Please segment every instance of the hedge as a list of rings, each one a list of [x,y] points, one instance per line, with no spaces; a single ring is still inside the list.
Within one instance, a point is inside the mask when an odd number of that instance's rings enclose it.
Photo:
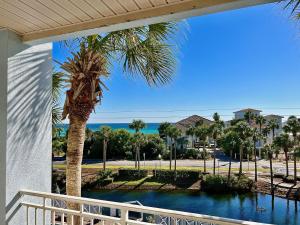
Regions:
[[[148,170],[144,170],[130,169],[119,169],[118,172],[119,177],[129,178],[132,179],[136,179],[146,177],[148,176]]]
[[[181,180],[198,180],[200,176],[200,173],[196,171],[178,170],[176,172],[176,179]],[[175,171],[173,170],[153,170],[153,175],[156,179],[165,181],[172,180],[175,178]]]

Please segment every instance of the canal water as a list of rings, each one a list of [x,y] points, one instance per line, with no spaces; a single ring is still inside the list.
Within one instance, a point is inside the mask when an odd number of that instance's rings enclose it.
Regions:
[[[96,199],[106,200],[119,202],[138,201],[145,206],[149,206],[203,214],[244,220],[283,225],[300,225],[300,202],[274,197],[272,210],[272,198],[270,195],[258,194],[246,194],[241,195],[235,194],[220,194],[214,195],[201,192],[185,192],[145,191],[128,191],[112,190],[114,191],[84,192],[83,196]]]

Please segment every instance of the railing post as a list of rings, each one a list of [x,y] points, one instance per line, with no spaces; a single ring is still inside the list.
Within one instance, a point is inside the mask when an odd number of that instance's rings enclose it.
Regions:
[[[128,221],[128,217],[129,213],[128,209],[121,208],[121,220],[120,221],[121,225],[126,225]]]

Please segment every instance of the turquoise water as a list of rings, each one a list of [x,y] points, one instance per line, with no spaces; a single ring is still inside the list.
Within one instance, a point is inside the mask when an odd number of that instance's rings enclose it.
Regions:
[[[121,202],[125,202],[137,200],[146,206],[156,207],[203,214],[244,220],[283,225],[300,225],[300,203],[297,202],[276,197],[274,199],[274,209],[272,209],[272,197],[269,195],[258,194],[236,195],[231,194],[221,195],[212,195],[201,192],[174,192],[152,191],[115,191],[87,192],[83,193],[84,197]],[[265,211],[257,211],[257,207],[262,207],[266,209]]]
[[[120,129],[125,129],[132,133],[134,133],[134,130],[128,128],[129,124],[130,123],[90,123],[86,125],[88,126],[87,127],[93,131],[95,131],[99,130],[101,126],[110,126],[113,130]],[[158,134],[158,131],[159,123],[147,123],[145,129],[141,130],[144,134]],[[69,124],[60,124],[62,125],[58,125],[58,127],[63,128],[64,132],[61,133],[61,135],[65,135],[65,130],[68,129]]]

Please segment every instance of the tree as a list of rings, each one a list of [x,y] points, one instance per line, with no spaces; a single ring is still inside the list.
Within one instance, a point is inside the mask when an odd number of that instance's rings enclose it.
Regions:
[[[287,133],[291,133],[293,137],[293,141],[294,157],[294,183],[296,186],[297,182],[297,151],[296,151],[298,147],[299,142],[298,138],[299,138],[300,127],[300,123],[296,116],[290,116],[287,121],[286,125],[283,128],[283,130]]]
[[[262,140],[261,133],[261,131],[258,131],[257,128],[253,128],[251,129],[251,133],[253,144],[254,154],[255,170],[255,182],[257,182],[257,157],[256,144],[258,140]]]
[[[195,127],[194,126],[190,126],[186,131],[186,135],[193,137],[192,138],[192,147],[194,147],[194,141],[195,131]]]
[[[102,155],[103,161],[103,169],[105,172],[106,168],[107,152],[107,148],[109,139],[111,134],[112,134],[112,130],[111,127],[107,126],[102,126],[100,129],[100,134],[103,140],[103,157]]]
[[[135,167],[139,169],[137,170],[140,170],[140,152],[141,146],[145,141],[145,137],[143,133],[138,132],[137,131],[134,135],[132,140],[134,144],[135,152],[136,153],[135,156],[135,163],[136,161]]]
[[[239,174],[239,178],[242,174],[243,168],[242,166],[243,158],[243,153],[244,145],[247,140],[250,136],[251,135],[251,131],[250,127],[248,123],[244,121],[241,121],[237,123],[233,128],[234,131],[237,132],[238,135],[240,139],[240,153],[239,151],[240,159],[240,163]]]
[[[263,136],[262,129],[266,122],[266,118],[265,120],[264,116],[258,115],[255,118],[255,122],[259,127],[259,131],[261,140],[260,138],[259,141],[260,147],[261,149],[262,143],[262,138]],[[261,158],[261,151],[259,148],[259,158]]]
[[[195,129],[195,134],[196,136],[202,144],[203,148],[203,152],[204,168],[204,173],[208,172],[206,170],[206,147],[207,141],[209,134],[209,127],[205,125],[201,125],[203,126],[197,126]]]
[[[279,148],[283,150],[285,155],[286,167],[286,176],[289,176],[289,170],[288,159],[289,161],[288,153],[293,146],[293,144],[291,140],[290,139],[289,135],[286,133],[282,133],[274,139],[274,146]]]
[[[213,173],[215,176],[216,164],[216,157],[217,139],[222,135],[224,126],[225,126],[224,122],[220,119],[220,117],[218,113],[214,113],[213,117],[214,121],[214,122],[210,127],[210,134],[214,141],[214,145],[213,160]]]
[[[139,131],[143,129],[146,128],[146,124],[141,120],[133,120],[133,121],[130,125],[129,123],[129,128],[135,130],[136,133],[141,132]]]
[[[176,27],[175,23],[160,23],[141,27],[106,33],[102,35],[94,35],[83,38],[78,41],[80,42],[78,51],[72,53],[72,58],[68,58],[62,67],[68,74],[68,79],[65,81],[69,83],[69,88],[66,93],[66,98],[63,113],[63,118],[69,117],[70,123],[70,128],[68,138],[66,178],[67,195],[76,196],[81,196],[81,167],[83,152],[83,146],[85,138],[85,129],[87,121],[90,115],[102,98],[105,85],[103,79],[109,75],[109,66],[114,60],[122,65],[124,73],[133,75],[137,75],[145,79],[148,84],[157,86],[168,83],[171,79],[175,68],[175,63],[173,49],[167,42],[175,35]],[[78,205],[74,204],[71,208],[78,208]]]
[[[271,144],[266,144],[263,149],[266,153],[270,163],[270,171],[271,187],[271,194],[274,195],[274,191],[273,176],[273,169],[272,162],[273,156],[274,146],[269,145]]]
[[[244,118],[247,122],[250,126],[252,120],[256,117],[254,115],[251,111],[247,111],[246,113],[245,111]]]
[[[57,128],[57,124],[61,123],[61,113],[60,100],[59,102],[60,95],[63,85],[63,80],[64,74],[60,72],[54,72],[52,75],[52,132],[54,137],[58,135],[56,134],[61,131],[61,129]]]
[[[171,126],[172,124],[168,122],[163,122],[162,124],[161,122],[158,128],[159,136],[165,140],[166,150],[168,149],[168,139],[167,132],[167,128]]]
[[[228,182],[229,182],[231,175],[231,167],[233,151],[236,150],[238,151],[240,143],[240,139],[237,133],[231,129],[230,129],[221,137],[220,142],[220,144],[223,149],[225,152],[229,152],[229,160],[228,177]]]
[[[300,12],[299,14],[300,8],[300,0],[280,0],[282,3],[282,1],[287,3],[286,4],[285,8],[291,9],[291,14],[295,16],[296,19],[299,19],[300,17]]]
[[[139,131],[143,129],[147,126],[146,125],[142,120],[133,120],[133,121],[130,125],[129,123],[129,128],[135,130],[136,135],[137,134],[141,132]],[[141,135],[137,135],[135,145],[135,168],[139,167],[140,161],[140,149],[139,136]]]
[[[173,149],[172,147],[174,144],[174,157],[175,162],[174,166],[175,176],[176,179],[177,162],[177,147],[176,145],[178,137],[182,136],[181,135],[181,130],[180,130],[175,126],[171,125],[173,126],[169,126],[166,131],[167,135],[171,140],[170,157],[170,171],[172,168],[172,153]]]

